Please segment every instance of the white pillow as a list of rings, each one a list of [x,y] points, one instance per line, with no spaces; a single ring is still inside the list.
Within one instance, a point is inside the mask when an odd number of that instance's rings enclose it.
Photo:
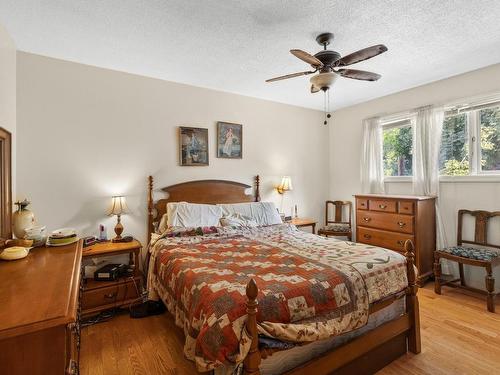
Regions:
[[[224,226],[247,226],[254,227],[258,225],[256,221],[250,217],[248,217],[238,213],[234,213],[223,217],[220,220],[221,225]]]
[[[216,205],[202,204],[196,204],[184,202],[171,202],[167,204],[167,224],[170,228],[171,226],[180,227],[187,227],[210,226],[218,226],[222,216],[222,209]]]
[[[281,218],[276,209],[274,203],[270,202],[252,202],[250,203],[224,204],[217,204],[222,208],[222,212],[224,216],[228,216],[234,214],[239,214],[248,217],[252,219],[259,225],[268,225],[281,224],[282,222]]]

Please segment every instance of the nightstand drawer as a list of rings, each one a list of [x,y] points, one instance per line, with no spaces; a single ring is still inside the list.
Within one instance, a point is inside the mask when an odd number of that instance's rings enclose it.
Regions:
[[[84,315],[85,315],[92,311],[97,310],[95,311],[120,306],[133,302],[138,296],[136,285],[140,292],[141,285],[140,282],[140,278],[135,278],[136,282],[132,281],[132,279],[123,280],[123,279],[114,283],[106,282],[106,286],[84,290],[81,300]],[[94,285],[99,282],[95,282]]]
[[[414,236],[403,234],[398,234],[381,230],[372,229],[357,227],[357,242],[359,242],[376,246],[385,248],[399,252],[404,254],[404,244],[406,240],[410,240],[414,243],[415,239]]]

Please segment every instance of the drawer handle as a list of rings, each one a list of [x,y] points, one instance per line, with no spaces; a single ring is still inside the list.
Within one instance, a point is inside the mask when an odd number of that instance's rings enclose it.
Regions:
[[[372,219],[368,217],[364,217],[363,220],[366,222],[368,222]]]
[[[372,236],[368,234],[364,234],[364,238],[369,239],[371,239]]]
[[[397,223],[401,229],[402,228],[407,225],[405,224],[407,223],[402,222],[399,222]]]
[[[379,206],[380,209],[383,209],[387,208],[387,205],[381,204]]]
[[[104,298],[109,299],[113,299],[117,296],[117,292],[113,292],[113,293],[106,294],[105,293]]]
[[[398,245],[403,246],[404,246],[405,241],[401,240],[398,240],[397,243]]]

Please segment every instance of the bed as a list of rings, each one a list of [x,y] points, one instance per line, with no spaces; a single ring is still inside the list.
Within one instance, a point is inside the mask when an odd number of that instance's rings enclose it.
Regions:
[[[413,245],[409,240],[405,245],[405,255],[382,248],[322,237],[302,232],[289,223],[258,227],[212,227],[168,230],[163,235],[155,234],[158,222],[166,212],[167,204],[173,202],[186,202],[209,205],[260,202],[259,179],[256,175],[252,194],[246,194],[253,186],[231,181],[207,180],[186,182],[161,189],[168,196],[157,201],[153,200],[153,179],[150,175],[148,185],[148,236],[151,240],[148,276],[148,287],[151,298],[160,297],[187,337],[184,351],[187,358],[195,361],[200,372],[212,371],[216,374],[242,373],[246,374],[301,374],[312,371],[316,374],[373,373],[408,351],[420,353],[419,313]]]

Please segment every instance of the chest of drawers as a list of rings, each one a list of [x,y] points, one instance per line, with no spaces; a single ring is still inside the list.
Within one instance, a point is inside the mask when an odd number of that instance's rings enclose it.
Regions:
[[[82,241],[73,244],[54,248],[41,247],[32,249],[26,258],[13,261],[0,261],[0,374],[19,375],[78,374],[78,362],[80,341],[79,316],[80,270],[82,251]]]
[[[433,273],[433,259],[436,243],[435,198],[423,196],[369,195],[356,195],[356,242],[382,247],[402,253],[404,252],[404,244],[407,239],[411,240],[415,247],[416,265],[419,271],[418,281],[421,286]]]

